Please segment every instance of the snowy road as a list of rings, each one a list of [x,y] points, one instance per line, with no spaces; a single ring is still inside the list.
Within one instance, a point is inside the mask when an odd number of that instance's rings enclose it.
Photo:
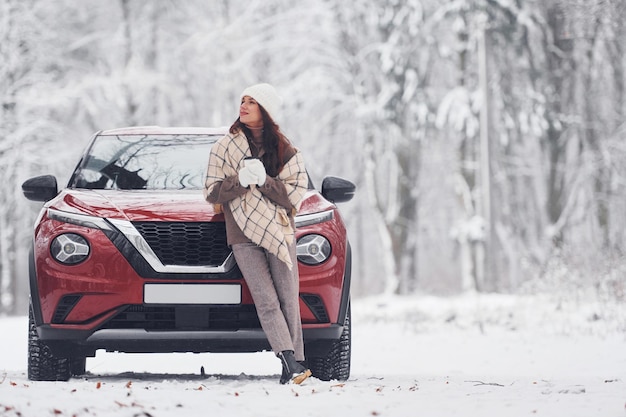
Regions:
[[[497,297],[476,301],[422,298],[407,301],[357,301],[353,307],[354,328],[352,374],[348,382],[308,380],[302,386],[278,385],[279,362],[272,354],[207,354],[137,355],[100,353],[87,362],[88,376],[65,383],[31,382],[26,379],[26,317],[0,319],[0,333],[4,342],[0,347],[0,416],[213,416],[485,416],[626,417],[626,336],[605,323],[592,324],[603,328],[590,331],[589,323],[573,314],[566,320],[561,317],[559,331],[544,324],[543,315],[551,313],[550,308],[534,301],[523,303]],[[616,320],[622,320],[624,311],[620,310]],[[200,375],[200,367],[204,367],[206,375]]]

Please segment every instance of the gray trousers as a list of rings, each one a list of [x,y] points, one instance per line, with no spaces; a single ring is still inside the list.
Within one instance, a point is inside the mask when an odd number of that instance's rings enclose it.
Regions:
[[[276,353],[286,350],[293,350],[296,361],[304,361],[304,349],[299,301],[299,280],[294,243],[289,247],[293,264],[293,270],[289,270],[287,265],[261,247],[253,243],[233,244],[232,247],[235,258],[252,295],[260,322],[272,349]]]

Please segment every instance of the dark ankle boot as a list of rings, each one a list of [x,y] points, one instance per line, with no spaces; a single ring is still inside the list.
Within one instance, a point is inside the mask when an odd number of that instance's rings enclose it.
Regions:
[[[294,353],[293,351],[282,351],[277,355],[281,360],[283,368],[280,380],[280,384],[285,384],[290,381],[296,384],[300,384],[311,375],[311,371],[295,360]]]
[[[284,362],[281,359],[282,367],[282,371],[280,379],[280,384],[285,385],[283,384],[287,384],[290,380],[291,376],[289,373],[289,371]]]

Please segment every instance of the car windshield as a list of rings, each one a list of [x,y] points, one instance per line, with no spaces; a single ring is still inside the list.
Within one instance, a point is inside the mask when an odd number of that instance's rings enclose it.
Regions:
[[[199,189],[203,188],[210,147],[221,136],[217,135],[182,135],[133,135],[97,136],[71,178],[70,187],[77,188],[100,189],[162,190],[177,189]]]

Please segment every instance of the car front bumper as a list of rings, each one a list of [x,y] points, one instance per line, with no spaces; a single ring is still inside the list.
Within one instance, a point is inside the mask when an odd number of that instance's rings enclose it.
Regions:
[[[199,352],[255,352],[271,350],[263,329],[243,329],[231,331],[147,331],[143,329],[104,329],[93,332],[55,328],[49,325],[42,325],[37,327],[38,335],[53,349],[63,349],[66,354],[68,350],[74,355],[93,356],[97,350],[104,350],[114,352],[143,353]],[[339,340],[344,327],[335,323],[321,327],[304,328],[303,333],[306,355],[321,356],[331,348],[333,344]]]

